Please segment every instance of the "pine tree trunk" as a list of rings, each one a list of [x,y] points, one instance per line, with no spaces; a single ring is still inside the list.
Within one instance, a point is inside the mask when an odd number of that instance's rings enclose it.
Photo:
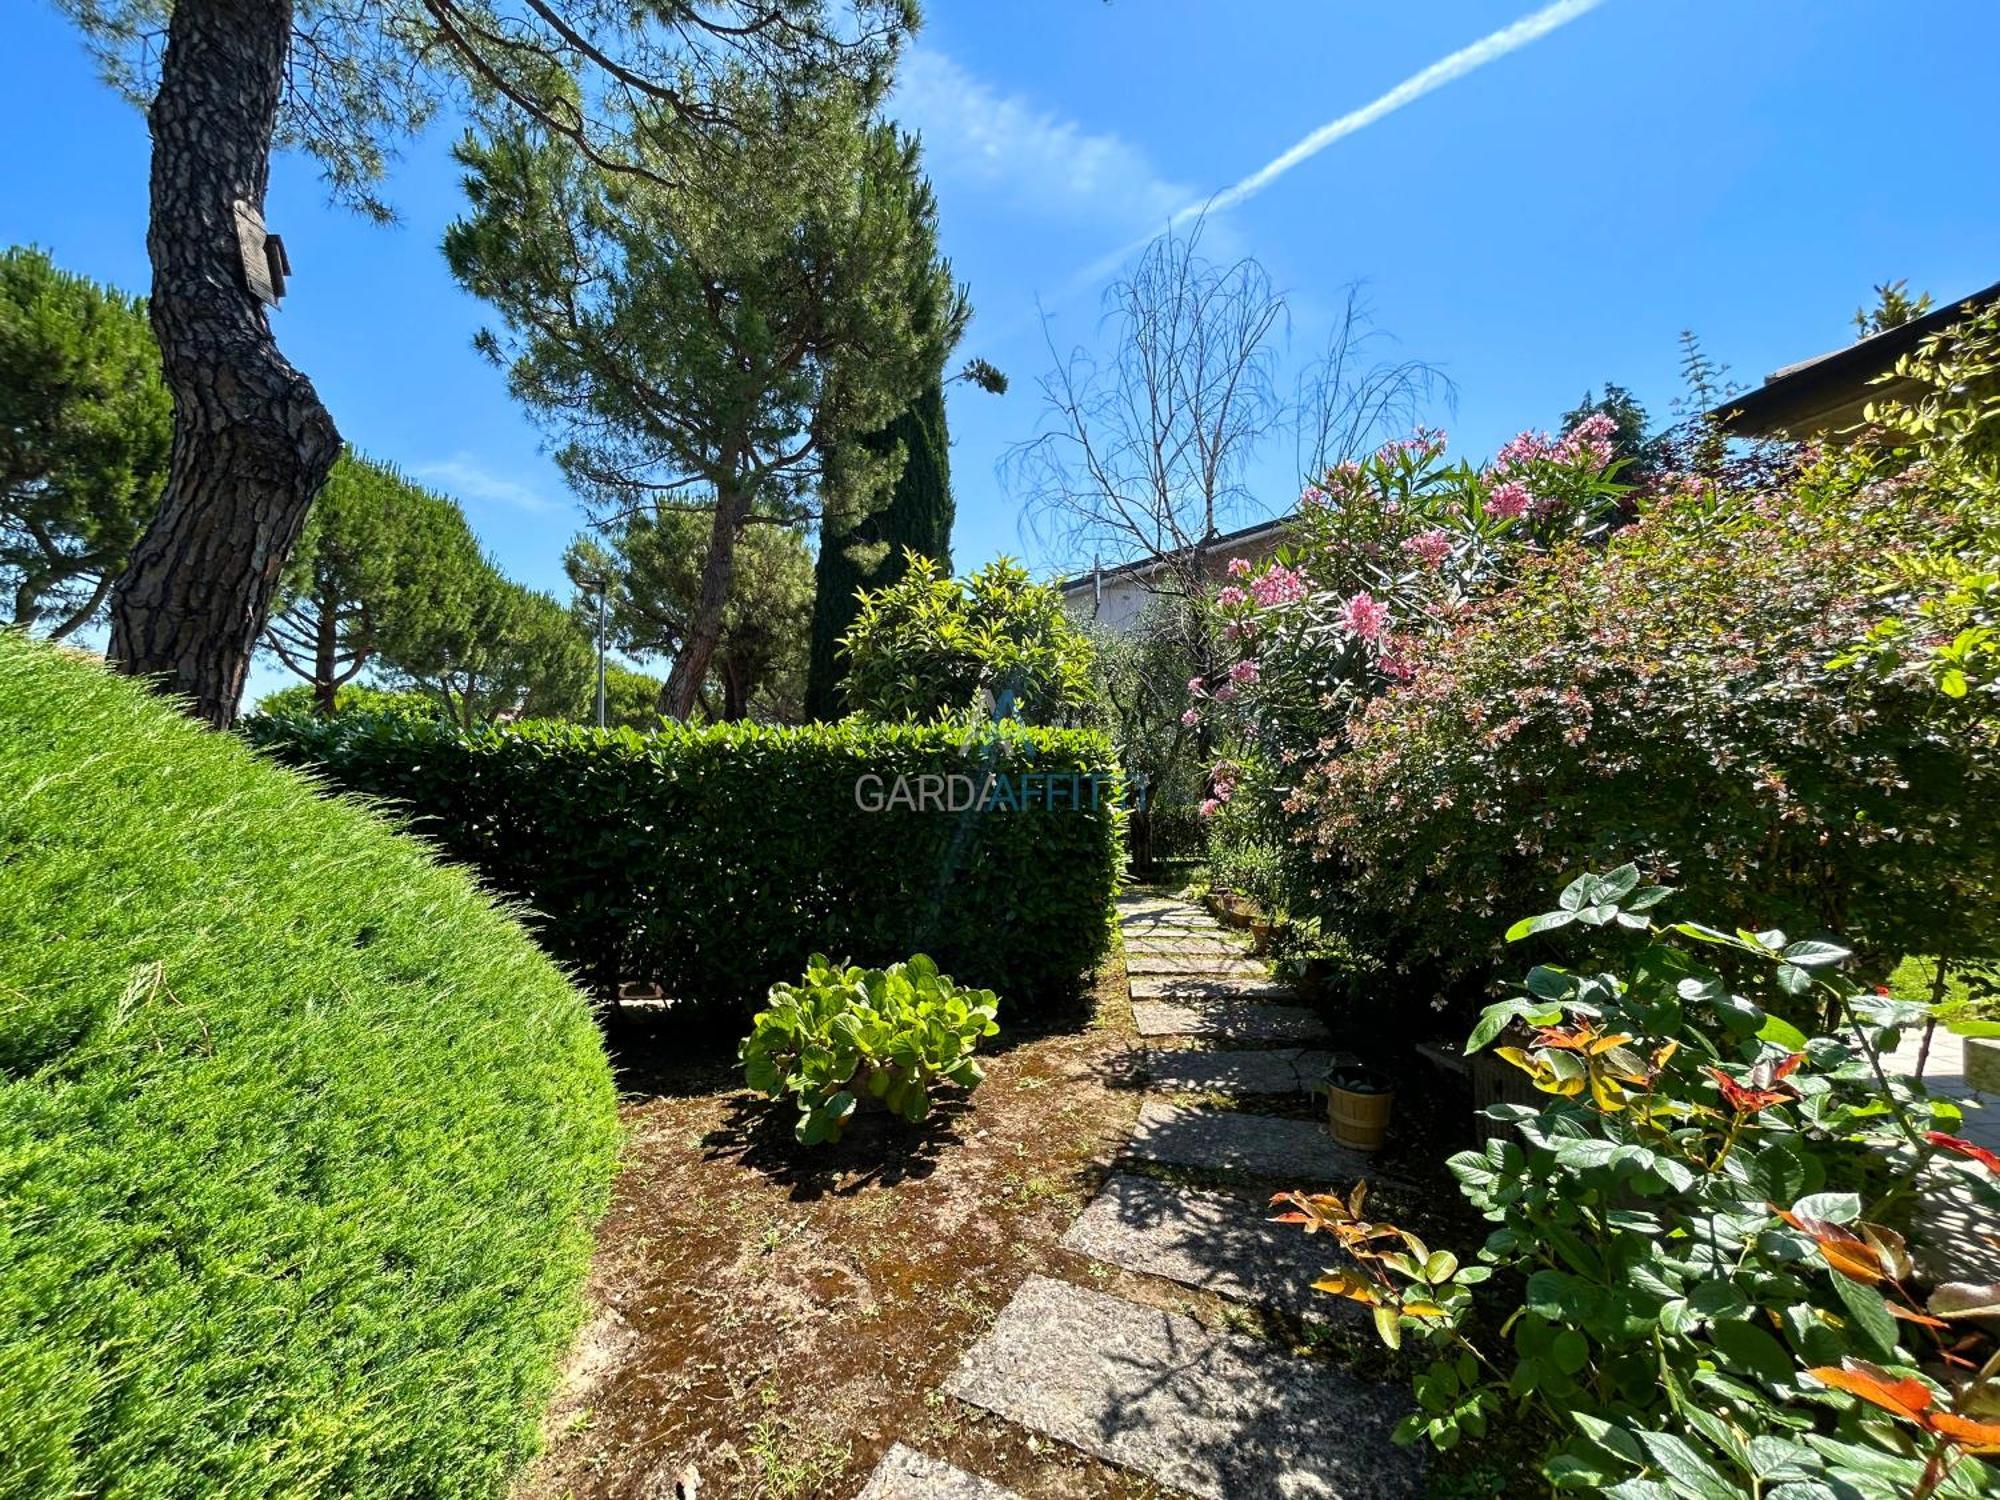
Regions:
[[[285,80],[292,16],[290,0],[175,0],[158,93],[148,116],[154,144],[148,246],[153,273],[150,313],[175,407],[170,472],[156,513],[112,594],[109,656],[125,672],[153,676],[162,690],[184,696],[192,713],[220,728],[232,723],[279,575],[340,446],[338,431],[310,383],[279,352],[262,305],[243,286],[233,204],[263,205],[274,122]]]
[[[696,605],[686,638],[676,656],[659,701],[661,713],[684,723],[693,713],[718,644],[733,580],[734,551],[739,532],[750,511],[750,496],[745,495],[719,494]]]
[[[337,695],[337,608],[333,601],[323,598],[319,602],[315,633],[314,694],[316,714],[330,718],[336,713]]]

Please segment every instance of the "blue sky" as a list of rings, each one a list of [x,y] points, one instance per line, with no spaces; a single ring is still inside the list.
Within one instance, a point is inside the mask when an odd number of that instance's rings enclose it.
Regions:
[[[1661,412],[1678,390],[1676,335],[1688,326],[1744,381],[1848,338],[1847,318],[1873,282],[1900,275],[1944,297],[2000,280],[2000,174],[1993,169],[1990,60],[2000,54],[2000,7],[1987,0],[1577,0],[1574,19],[1340,139],[1229,211],[1212,230],[1230,250],[1258,256],[1289,295],[1299,357],[1319,344],[1342,286],[1359,278],[1404,352],[1439,363],[1458,384],[1457,411],[1439,414],[1458,447],[1483,454],[1524,425],[1551,425],[1586,387],[1613,378]],[[1050,306],[1059,345],[1095,337],[1099,284],[1078,284],[1083,271],[1446,56],[1538,10],[1529,0],[1226,4],[1221,0],[930,0],[894,109],[925,136],[948,251],[977,308],[963,352],[991,359],[1015,381],[1005,398],[955,386],[951,404],[961,566],[1009,551],[1047,567],[995,462],[1039,422],[1034,382],[1048,364],[1035,304]],[[349,440],[454,494],[506,570],[544,588],[560,585],[559,554],[580,521],[529,423],[469,345],[483,310],[452,283],[436,246],[460,199],[444,129],[413,144],[391,183],[404,223],[384,231],[328,205],[309,162],[278,161],[266,218],[285,237],[296,274],[276,331],[292,359],[313,376]],[[71,269],[144,290],[147,143],[142,116],[101,87],[67,24],[50,6],[11,5],[0,77],[0,242],[38,242]],[[1258,468],[1258,492],[1280,509],[1297,489],[1286,443]]]

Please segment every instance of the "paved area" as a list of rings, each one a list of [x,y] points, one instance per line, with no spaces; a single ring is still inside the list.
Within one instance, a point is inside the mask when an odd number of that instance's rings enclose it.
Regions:
[[[1332,1053],[1291,1047],[1254,1050],[1201,1051],[1151,1049],[1145,1055],[1145,1071],[1148,1085],[1156,1090],[1213,1093],[1237,1098],[1310,1093],[1326,1076],[1332,1065]]]
[[[1190,1189],[1134,1175],[1114,1174],[1064,1238],[1063,1247],[1102,1262],[1243,1301],[1281,1308],[1308,1320],[1350,1316],[1358,1322],[1367,1316],[1359,1304],[1313,1291],[1311,1283],[1337,1255],[1325,1239],[1273,1221],[1267,1195]]]
[[[949,1393],[1201,1500],[1298,1500],[1302,1497],[1401,1497],[1417,1493],[1419,1463],[1410,1451],[1392,1446],[1389,1435],[1409,1400],[1401,1386],[1368,1386],[1323,1362],[1289,1355],[1259,1341],[1210,1331],[1194,1320],[1061,1281],[1038,1277],[1027,1282],[945,1385]]]
[[[1412,1402],[1405,1381],[1365,1382],[1326,1359],[1309,1357],[1073,1281],[1030,1277],[944,1385],[946,1393],[1150,1480],[1165,1495],[1212,1500],[1401,1500],[1421,1493],[1422,1458],[1389,1442],[1391,1430]],[[1317,1320],[1362,1316],[1356,1305],[1313,1292],[1310,1283],[1338,1254],[1323,1240],[1271,1222],[1270,1186],[1348,1187],[1368,1170],[1368,1158],[1336,1144],[1322,1123],[1243,1111],[1192,1109],[1155,1098],[1144,1102],[1125,1157],[1135,1168],[1112,1174],[1062,1242],[1074,1254],[1133,1274]],[[1251,1097],[1294,1094],[1326,1074],[1330,1056],[1296,1045],[1326,1038],[1326,1026],[1225,931],[1200,909],[1173,898],[1139,893],[1119,901],[1135,1025],[1150,1040],[1144,1076],[1153,1089]],[[859,1500],[936,1496],[944,1500],[1010,1500],[997,1485],[899,1445],[886,1456]],[[1260,1178],[1263,1192],[1202,1189],[1143,1173],[1146,1166]],[[1173,1037],[1214,1040],[1213,1052],[1162,1046]]]
[[[1012,1491],[897,1443],[887,1452],[856,1500],[1018,1500]]]
[[[1987,1284],[2000,1280],[2000,1213],[1981,1202],[1974,1189],[1985,1169],[1973,1161],[1940,1161],[1925,1178],[1911,1251],[1924,1271],[1935,1280],[1969,1281]],[[1931,1092],[1959,1100],[1966,1113],[1956,1134],[1990,1150],[2000,1151],[2000,1097],[1974,1089],[1967,1075],[1965,1040],[1940,1028],[1931,1035],[1927,1050],[1921,1030],[1904,1033],[1898,1050],[1884,1058],[1885,1069],[1915,1078],[1920,1054],[1923,1061],[1922,1081]]]
[[[1143,1037],[1204,1037],[1243,1042],[1301,1042],[1323,1040],[1329,1035],[1318,1015],[1302,1007],[1282,1005],[1221,995],[1199,999],[1149,1000],[1134,998],[1132,1008],[1136,1030]]]

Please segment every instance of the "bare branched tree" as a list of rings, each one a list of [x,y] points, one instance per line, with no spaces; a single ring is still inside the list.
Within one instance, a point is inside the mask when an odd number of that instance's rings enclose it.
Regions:
[[[1438,368],[1418,359],[1394,356],[1392,339],[1378,324],[1361,283],[1346,286],[1343,303],[1321,358],[1301,373],[1296,385],[1293,409],[1297,467],[1301,477],[1314,478],[1343,461],[1357,458],[1393,435],[1406,433],[1439,402],[1450,403],[1455,393],[1452,383]]]
[[[1193,599],[1206,588],[1213,544],[1225,530],[1274,510],[1249,490],[1249,466],[1268,442],[1290,432],[1307,477],[1409,428],[1427,405],[1450,394],[1449,383],[1432,365],[1390,356],[1360,287],[1350,287],[1323,356],[1302,373],[1289,400],[1278,389],[1290,329],[1287,303],[1263,267],[1248,256],[1223,266],[1201,254],[1201,222],[1184,234],[1170,230],[1148,247],[1134,271],[1107,289],[1100,329],[1109,352],[1059,351],[1044,319],[1054,369],[1039,382],[1045,409],[1038,433],[1010,450],[1002,463],[1007,482],[1025,496],[1028,524],[1063,565],[1080,568],[1101,561],[1153,563],[1137,572],[1140,584],[1165,599]]]
[[[1062,355],[1044,318],[1054,369],[1040,381],[1045,419],[1036,435],[1011,449],[1003,461],[1009,480],[1026,493],[1028,518],[1041,540],[1071,564],[1101,557],[1154,560],[1164,565],[1148,583],[1155,591],[1189,597],[1209,543],[1255,503],[1244,482],[1248,460],[1285,417],[1275,378],[1289,329],[1285,303],[1261,265],[1248,257],[1220,266],[1200,254],[1201,224],[1184,235],[1169,231],[1146,250],[1134,272],[1108,288],[1100,331],[1109,336],[1110,353],[1102,358],[1080,347]]]

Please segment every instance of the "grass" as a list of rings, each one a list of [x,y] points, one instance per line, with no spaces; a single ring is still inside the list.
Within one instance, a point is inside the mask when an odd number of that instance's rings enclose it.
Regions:
[[[579,1323],[591,1224],[605,1199],[617,1138],[613,1086],[582,997],[488,898],[370,811],[334,799],[87,661],[0,631],[0,1453],[0,1497],[474,1496],[496,1494],[530,1450],[559,1359]]]

